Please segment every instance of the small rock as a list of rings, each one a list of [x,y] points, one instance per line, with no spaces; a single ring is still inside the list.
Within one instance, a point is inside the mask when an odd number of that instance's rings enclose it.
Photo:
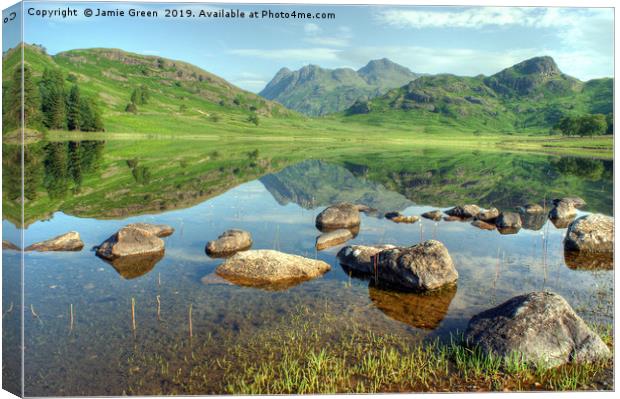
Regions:
[[[522,356],[525,361],[533,365],[540,364],[550,368],[571,362],[577,363],[601,360],[611,357],[611,352],[603,342],[573,310],[563,297],[557,294],[549,292],[534,292],[515,297],[496,307],[476,315],[470,320],[465,336],[466,341],[471,345],[480,347],[485,354],[492,354],[506,358],[516,353]]]
[[[586,201],[579,197],[574,196],[570,197],[566,197],[552,200],[555,207],[556,206],[562,202],[570,205],[573,207],[577,208],[581,208],[587,205]]]
[[[170,226],[162,224],[135,223],[124,226],[131,228],[133,227],[142,229],[149,232],[154,235],[161,238],[169,236],[174,233],[174,229]]]
[[[521,219],[519,214],[514,212],[501,212],[497,219],[495,223],[498,229],[520,229],[522,226]]]
[[[476,205],[471,204],[469,205],[457,206],[444,212],[450,216],[454,216],[462,218],[471,218],[477,216],[480,212],[480,208]]]
[[[429,211],[422,214],[421,216],[427,219],[437,221],[441,220],[442,216],[442,212],[439,210],[432,210],[434,211]]]
[[[522,227],[529,230],[537,231],[544,227],[547,220],[547,216],[544,212],[542,213],[527,213],[524,211],[520,212],[522,223]]]
[[[453,222],[457,221],[460,222],[464,222],[469,220],[469,218],[464,218],[456,216],[447,216],[443,217],[443,220],[447,222]]]
[[[2,243],[2,249],[4,250],[8,250],[21,251],[21,250],[18,246],[7,240],[3,240]]]
[[[519,211],[523,213],[530,214],[535,214],[544,213],[544,208],[540,205],[535,203],[531,203],[518,208]]]
[[[549,218],[553,220],[554,219],[564,219],[564,220],[576,217],[577,212],[573,204],[569,202],[560,201],[556,202],[554,201],[555,207],[549,212]]]
[[[139,255],[155,254],[164,252],[164,244],[163,240],[146,230],[135,227],[124,227],[111,236],[96,249],[96,254],[105,259],[112,260],[123,257]]]
[[[495,230],[496,226],[493,224],[485,222],[481,220],[474,220],[472,223],[472,225],[481,229],[486,230]]]
[[[374,272],[374,256],[383,250],[396,248],[395,246],[391,245],[368,246],[360,245],[345,246],[338,252],[337,257],[340,264],[351,270],[364,274],[370,274]]]
[[[476,219],[488,223],[495,223],[495,221],[499,215],[499,213],[500,213],[498,209],[493,207],[485,210],[480,211],[476,216]]]
[[[322,261],[284,253],[273,250],[250,250],[237,253],[223,262],[215,271],[218,275],[236,284],[259,287],[268,287],[272,285],[276,288],[292,286],[302,281],[313,279],[320,276],[331,269],[330,265]]]
[[[237,229],[232,229],[226,231],[216,239],[208,242],[205,249],[206,253],[210,256],[222,256],[234,254],[236,252],[249,249],[253,243],[251,235],[249,232]]]
[[[341,244],[353,238],[354,236],[350,230],[346,229],[338,229],[333,231],[323,234],[317,237],[315,246],[317,250],[321,250]]]
[[[396,223],[414,223],[418,221],[420,217],[416,216],[409,216],[403,215],[399,212],[390,212],[385,214],[385,217],[390,220]]]
[[[80,237],[79,233],[74,231],[69,232],[48,240],[30,245],[31,246],[26,247],[25,251],[37,251],[41,252],[52,251],[80,251],[84,246],[84,244]]]
[[[328,229],[348,228],[358,226],[361,222],[359,212],[357,206],[349,203],[341,203],[329,207],[322,211],[316,218],[316,226],[319,230]]]
[[[419,244],[406,248],[399,247],[382,251],[375,255],[377,259],[377,271],[379,280],[402,288],[425,291],[437,289],[446,285],[456,282],[458,275],[448,251],[441,242],[434,240],[428,240]]]
[[[564,241],[564,250],[587,253],[613,253],[614,243],[614,218],[600,214],[592,214],[578,218],[569,225]]]

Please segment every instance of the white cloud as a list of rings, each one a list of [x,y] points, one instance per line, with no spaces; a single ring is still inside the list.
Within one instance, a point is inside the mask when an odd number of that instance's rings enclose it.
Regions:
[[[339,27],[336,33],[330,34],[325,33],[323,29],[314,23],[308,23],[304,25],[304,30],[305,36],[303,40],[308,43],[315,45],[333,47],[345,47],[349,45],[352,34],[350,28],[343,26]]]
[[[271,60],[288,61],[299,61],[311,63],[322,62],[337,61],[340,50],[322,47],[315,48],[300,48],[278,49],[232,49],[227,52],[232,55],[254,57]]]
[[[317,25],[313,23],[308,23],[304,25],[304,32],[307,34],[315,34],[319,32],[321,32],[321,28]]]
[[[580,10],[567,8],[529,8],[507,7],[480,7],[451,11],[441,9],[434,11],[391,9],[379,12],[376,17],[380,22],[402,28],[467,28],[478,29],[490,26],[519,26],[539,28],[562,27],[581,25],[592,18],[603,18],[613,22],[613,11],[609,9],[584,9]]]

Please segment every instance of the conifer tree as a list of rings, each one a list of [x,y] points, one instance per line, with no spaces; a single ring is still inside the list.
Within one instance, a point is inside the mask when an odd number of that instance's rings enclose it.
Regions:
[[[42,79],[39,86],[41,97],[41,107],[43,114],[43,122],[46,127],[53,129],[63,129],[65,126],[65,100],[64,79],[61,71],[46,68],[43,73]]]
[[[73,85],[70,91],[69,95],[67,99],[67,126],[68,130],[80,130],[80,94],[78,85]]]

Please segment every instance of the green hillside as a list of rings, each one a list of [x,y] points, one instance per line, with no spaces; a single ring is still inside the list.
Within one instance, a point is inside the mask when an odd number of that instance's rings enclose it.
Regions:
[[[452,126],[456,129],[471,129],[475,131],[524,132],[548,132],[562,116],[600,113],[607,114],[613,111],[613,79],[608,78],[592,80],[585,83],[562,73],[551,57],[538,57],[522,62],[491,76],[463,77],[445,74],[432,76],[424,76],[370,101],[358,101],[344,113],[350,118],[372,124],[390,123],[395,124],[410,123],[429,126],[437,125]]]
[[[300,119],[295,113],[278,104],[241,89],[214,75],[199,68],[183,62],[156,57],[135,54],[116,49],[99,49],[73,50],[50,56],[39,46],[24,45],[24,62],[30,67],[35,82],[39,81],[45,69],[59,69],[65,78],[66,93],[74,83],[78,84],[82,95],[93,98],[100,106],[106,131],[135,133],[140,132],[156,134],[184,129],[192,133],[208,132],[223,126],[252,126],[248,121],[249,116],[256,114],[259,118]],[[3,55],[3,87],[6,87],[20,61],[20,48],[13,48]],[[149,103],[138,107],[137,115],[125,111],[134,89],[146,86],[150,94]]]
[[[372,98],[382,94],[388,90],[402,85],[416,78],[416,74],[404,67],[384,58],[379,60],[372,60],[366,66],[356,71],[349,68],[325,69],[315,65],[308,65],[296,71],[292,71],[286,68],[282,68],[259,94],[265,98],[277,101],[291,109],[312,116],[318,116],[341,111],[347,108],[360,98]]]

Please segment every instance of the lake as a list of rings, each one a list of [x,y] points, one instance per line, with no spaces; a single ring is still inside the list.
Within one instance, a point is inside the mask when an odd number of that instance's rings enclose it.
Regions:
[[[565,257],[562,242],[566,228],[543,217],[529,217],[516,235],[474,228],[470,222],[421,220],[413,224],[396,224],[382,216],[387,211],[400,211],[407,216],[469,203],[506,210],[531,202],[550,204],[553,198],[578,195],[589,204],[578,212],[613,215],[613,161],[537,154],[381,145],[372,143],[264,142],[199,140],[183,142],[152,139],[141,141],[118,140],[71,142],[41,142],[27,146],[25,153],[26,198],[23,230],[26,246],[75,229],[86,245],[81,252],[26,253],[24,259],[26,396],[226,393],[229,377],[266,357],[277,357],[286,337],[310,337],[321,345],[334,346],[356,333],[395,337],[405,345],[438,339],[444,341],[464,330],[471,316],[519,294],[539,290],[552,290],[564,296],[581,317],[590,323],[613,324],[613,265]],[[400,292],[380,287],[374,280],[351,275],[339,265],[335,255],[342,246],[315,251],[315,218],[326,206],[343,201],[366,204],[378,212],[363,215],[359,234],[347,244],[390,244],[408,246],[433,238],[446,244],[460,276],[456,287],[430,294]],[[254,239],[253,249],[272,249],[326,261],[333,268],[323,277],[281,289],[241,287],[216,278],[213,273],[222,260],[207,257],[204,245],[232,227],[249,231]],[[161,223],[174,227],[175,233],[165,239],[165,257],[152,265],[119,270],[95,256],[92,249],[124,225],[134,222]],[[5,346],[18,348],[18,311],[7,312],[10,304],[18,305],[19,252],[3,250],[3,284],[3,314]],[[20,232],[18,189],[4,188],[3,237],[17,244]],[[4,184],[19,181],[19,148],[4,145]],[[136,330],[132,330],[132,299],[135,303]],[[3,351],[8,362],[20,353]],[[15,371],[3,370],[5,378],[15,378]],[[189,307],[193,334],[189,338]]]

